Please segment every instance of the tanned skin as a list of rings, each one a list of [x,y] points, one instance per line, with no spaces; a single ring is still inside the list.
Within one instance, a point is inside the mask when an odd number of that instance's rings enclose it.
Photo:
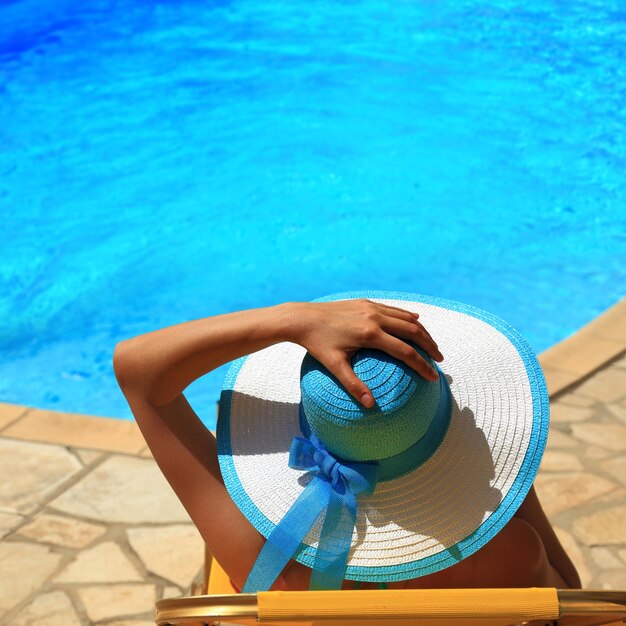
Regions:
[[[418,344],[435,362],[444,360],[436,343],[421,323],[417,313],[361,299],[320,303],[289,303],[194,320],[151,332],[119,343],[115,349],[113,362],[117,379],[154,458],[198,529],[208,548],[237,587],[242,587],[265,541],[234,503],[225,488],[218,463],[215,437],[203,424],[182,393],[192,382],[225,363],[283,341],[300,344],[329,369],[355,399],[366,407],[372,407],[374,401],[370,391],[351,369],[350,358],[361,348],[380,349],[399,359],[428,380],[436,380],[437,374],[403,338]],[[511,521],[484,547],[458,564],[436,573],[411,580],[389,584],[390,588],[457,588],[554,586],[560,588],[581,588],[580,580],[575,568],[563,549],[543,511],[533,488]],[[291,560],[272,589],[308,589],[310,569]],[[344,581],[344,588],[354,588],[353,581]]]

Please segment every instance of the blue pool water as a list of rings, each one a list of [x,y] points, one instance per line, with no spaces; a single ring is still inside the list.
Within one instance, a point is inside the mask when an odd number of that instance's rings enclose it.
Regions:
[[[131,417],[110,369],[115,342],[158,327],[227,311],[363,288],[415,291],[464,301],[496,313],[517,327],[539,352],[567,336],[619,299],[625,293],[626,203],[626,13],[621,2],[374,0],[306,3],[271,0],[150,2],[124,0],[64,1],[16,0],[0,5],[0,401],[125,418]],[[192,384],[187,396],[206,423],[212,425],[223,369]]]

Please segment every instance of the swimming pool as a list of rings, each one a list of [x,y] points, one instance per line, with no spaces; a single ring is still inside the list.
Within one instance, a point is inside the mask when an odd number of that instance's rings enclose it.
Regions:
[[[0,205],[3,224],[0,266],[0,400],[91,414],[131,417],[111,372],[111,355],[116,341],[161,326],[226,311],[365,288],[414,291],[468,302],[507,318],[540,351],[575,331],[624,295],[626,187],[626,14],[617,2],[468,2],[393,1],[286,3],[274,0],[150,2],[99,0],[95,2],[16,0],[1,7],[0,38]],[[212,425],[223,369],[193,383],[187,396],[206,423]]]

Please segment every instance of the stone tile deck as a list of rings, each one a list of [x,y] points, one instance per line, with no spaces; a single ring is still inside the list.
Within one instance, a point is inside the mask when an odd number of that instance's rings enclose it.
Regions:
[[[0,623],[15,626],[44,623],[48,626],[147,626],[153,624],[153,604],[158,599],[187,593],[193,580],[201,576],[204,543],[151,457],[134,422],[52,412],[0,403],[0,586]],[[561,539],[577,565],[586,588],[626,589],[626,301],[621,302],[579,332],[541,355],[552,401],[552,421],[547,450],[536,483],[538,493]]]

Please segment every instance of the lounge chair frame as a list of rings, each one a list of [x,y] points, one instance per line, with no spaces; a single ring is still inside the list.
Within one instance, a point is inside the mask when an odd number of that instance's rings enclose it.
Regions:
[[[310,624],[354,626],[358,625],[369,626],[427,626],[447,626],[454,624],[469,626],[499,626],[523,624],[541,626],[595,626],[626,623],[626,591],[588,590],[559,590],[551,588],[518,589],[400,590],[310,591],[208,594],[212,574],[225,577],[217,562],[212,573],[212,555],[207,551],[205,555],[204,581],[191,590],[193,595],[160,600],[156,604],[156,625],[161,626],[198,626],[236,624],[247,626],[255,624]]]

